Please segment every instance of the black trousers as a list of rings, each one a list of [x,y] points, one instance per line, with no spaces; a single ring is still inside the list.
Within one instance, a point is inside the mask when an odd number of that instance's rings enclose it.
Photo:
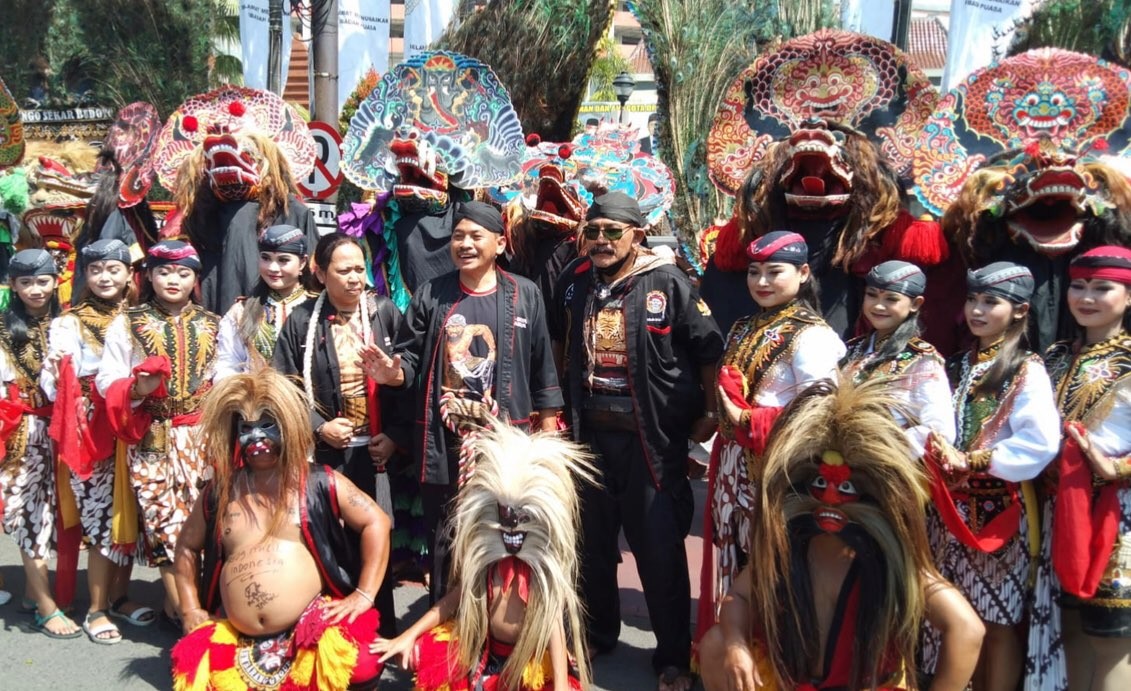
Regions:
[[[316,462],[327,465],[343,474],[361,490],[371,497],[375,495],[376,475],[372,460],[365,446],[349,448],[340,450],[331,448],[320,443],[316,449],[315,458]],[[375,597],[375,605],[380,617],[378,632],[382,638],[391,638],[396,636],[398,632],[393,591],[394,585],[391,572],[387,569],[380,587]],[[391,548],[392,538],[391,532],[388,539]]]
[[[590,645],[595,651],[610,650],[618,641],[621,623],[617,570],[620,557],[618,538],[622,527],[636,562],[657,647],[652,657],[653,668],[658,672],[669,666],[685,669],[689,667],[691,640],[691,603],[688,564],[684,541],[689,532],[694,511],[694,500],[689,481],[682,477],[663,490],[656,490],[637,432],[593,432],[586,433],[586,441],[596,455],[603,478],[601,486],[582,485],[582,514],[583,550],[581,568],[581,592],[587,612],[587,626]]]
[[[421,500],[427,534],[428,543],[432,558],[429,588],[429,602],[433,605],[444,595],[447,589],[452,560],[451,549],[452,534],[449,516],[456,491],[456,485],[449,485],[421,483]]]

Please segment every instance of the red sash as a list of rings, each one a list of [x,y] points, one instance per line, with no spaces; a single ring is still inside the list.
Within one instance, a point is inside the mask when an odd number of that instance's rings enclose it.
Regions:
[[[992,519],[975,535],[958,511],[942,470],[942,461],[929,449],[923,458],[931,476],[930,490],[933,502],[949,532],[965,546],[987,553],[991,553],[1000,549],[1019,533],[1020,527],[1022,505],[1015,491],[1011,505]]]
[[[1074,596],[1087,599],[1094,596],[1110,558],[1118,531],[1120,516],[1118,493],[1121,483],[1108,483],[1100,488],[1097,497],[1093,485],[1093,474],[1087,459],[1077,443],[1070,435],[1066,435],[1058,470],[1060,478],[1053,519],[1052,546],[1052,564],[1064,590]]]
[[[110,423],[116,436],[128,445],[135,445],[141,442],[151,425],[153,418],[151,414],[133,407],[130,391],[136,381],[136,374],[141,373],[163,376],[162,384],[150,395],[157,398],[168,396],[164,380],[171,375],[171,365],[167,357],[161,356],[151,356],[133,369],[134,376],[123,378],[116,381],[109,387],[105,400]],[[173,425],[177,426],[177,419],[200,418],[198,413],[174,417]],[[196,420],[189,422],[181,421],[181,424],[193,424]]]
[[[81,481],[89,478],[96,463],[108,458],[113,454],[115,441],[112,428],[106,410],[105,402],[93,387],[90,394],[93,405],[93,414],[88,418],[81,385],[71,355],[65,355],[58,364],[57,386],[55,408],[61,414],[53,416],[47,433],[57,444],[56,449],[60,459]]]

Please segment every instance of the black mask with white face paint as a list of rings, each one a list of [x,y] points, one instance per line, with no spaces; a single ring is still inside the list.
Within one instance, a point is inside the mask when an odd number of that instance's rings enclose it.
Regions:
[[[240,419],[237,425],[237,442],[244,455],[255,444],[264,443],[278,450],[282,444],[281,430],[276,420],[270,414],[263,414],[259,419],[251,421]]]

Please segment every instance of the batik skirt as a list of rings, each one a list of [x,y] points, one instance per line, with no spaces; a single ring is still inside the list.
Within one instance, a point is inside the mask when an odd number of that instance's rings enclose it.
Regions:
[[[12,538],[23,553],[35,559],[49,559],[54,556],[56,548],[57,489],[56,484],[56,462],[53,445],[47,433],[50,419],[32,415],[25,415],[21,426],[12,433],[26,435],[26,445],[21,455],[10,454],[0,467],[0,489],[4,503],[3,520],[5,532]]]
[[[1051,543],[1054,500],[1048,497],[1043,503],[1042,510],[1041,547],[1037,565],[1033,591],[1029,606],[1029,625],[1027,655],[1023,686],[1024,691],[1067,691],[1067,673],[1061,617],[1060,596],[1060,585],[1051,563]]]
[[[745,451],[738,443],[718,437],[716,443],[721,445],[718,455],[718,462],[713,491],[710,501],[717,561],[715,589],[715,602],[720,604],[741,570],[750,552],[751,526],[750,520],[754,503],[754,489],[750,480]]]
[[[84,481],[71,473],[70,483],[77,505],[84,537],[91,548],[117,565],[126,565],[132,562],[135,545],[124,546],[114,543],[112,531],[115,482],[115,460],[113,456],[95,464],[90,477]]]
[[[141,444],[130,447],[127,453],[131,483],[137,498],[140,514],[146,557],[150,564],[158,567],[171,565],[177,540],[182,526],[187,520],[204,484],[212,475],[211,467],[204,463],[199,437],[199,427],[194,425],[172,426],[165,422],[154,422]]]
[[[1021,502],[1019,531],[1001,548],[991,553],[967,547],[951,535],[944,538],[937,554],[939,571],[960,590],[985,622],[1013,627],[1021,621],[1029,593],[1028,582],[1030,565],[1029,532],[1024,503],[1019,495],[1003,485],[1000,492],[986,491],[971,496],[969,501],[957,501],[956,507],[961,518],[976,532],[998,514],[1006,509],[1012,501]]]

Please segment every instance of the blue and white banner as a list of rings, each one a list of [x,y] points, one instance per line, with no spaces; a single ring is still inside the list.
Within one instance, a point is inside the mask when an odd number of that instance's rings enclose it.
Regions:
[[[843,29],[876,37],[886,41],[891,41],[893,30],[894,10],[895,0],[841,0],[841,24]]]
[[[1005,56],[1018,24],[1028,17],[1037,4],[1039,0],[952,0],[948,36],[947,62],[942,83],[943,90],[950,90],[976,69],[984,67]]]
[[[269,56],[269,10],[270,0],[240,0],[239,26],[244,85],[260,89],[267,89],[268,62]],[[282,56],[280,78],[280,87],[285,84],[289,63],[291,45],[290,4],[289,0],[284,0],[282,28]]]
[[[339,83],[338,104],[339,110],[369,69],[373,67],[380,75],[388,71],[390,28],[390,12],[391,2],[387,0],[338,0],[338,27],[339,53],[338,61]]]
[[[404,35],[404,56],[406,60],[415,54],[427,50],[430,45],[440,37],[455,14],[457,0],[405,0]]]

